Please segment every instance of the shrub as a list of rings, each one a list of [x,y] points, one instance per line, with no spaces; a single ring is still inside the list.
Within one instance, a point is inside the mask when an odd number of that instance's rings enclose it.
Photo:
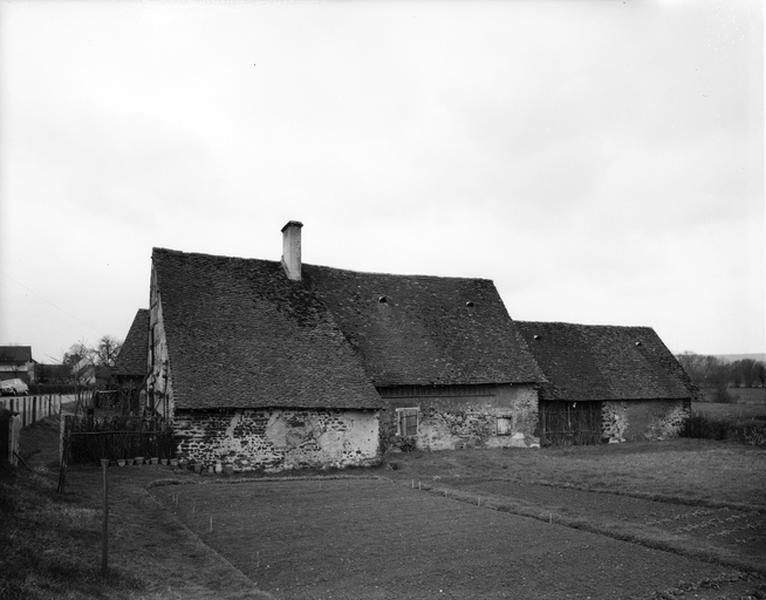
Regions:
[[[743,434],[743,441],[748,444],[756,446],[766,446],[766,426],[751,425],[744,427]]]
[[[756,446],[766,446],[766,425],[759,423],[741,424],[726,420],[707,417],[699,413],[695,413],[687,419],[681,433],[681,437],[736,441]]]
[[[719,383],[715,389],[714,401],[720,403],[732,403],[736,402],[736,398],[729,392],[728,387],[726,383]]]
[[[404,452],[413,452],[416,448],[416,437],[403,437],[399,445],[400,449]]]
[[[713,419],[697,413],[687,419],[681,432],[682,437],[722,440],[727,439],[729,431],[730,424],[722,420]]]

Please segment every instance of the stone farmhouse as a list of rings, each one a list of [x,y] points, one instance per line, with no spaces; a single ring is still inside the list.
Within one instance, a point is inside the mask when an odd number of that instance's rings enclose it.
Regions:
[[[199,463],[231,463],[236,470],[280,470],[293,468],[364,466],[378,463],[386,450],[415,448],[434,450],[481,447],[537,447],[543,443],[592,443],[641,435],[664,437],[673,434],[672,404],[688,410],[688,387],[682,369],[650,328],[616,328],[612,359],[603,363],[601,353],[582,363],[592,369],[580,380],[577,359],[558,369],[559,360],[568,360],[568,345],[537,354],[564,337],[542,328],[561,324],[519,324],[511,319],[492,281],[481,279],[366,273],[305,264],[301,260],[301,222],[289,221],[283,229],[283,254],[281,262],[218,256],[157,248],[153,249],[148,320],[140,310],[124,346],[134,349],[133,338],[147,349],[146,369],[141,375],[148,408],[174,423],[180,454]],[[664,411],[633,408],[636,402],[663,402]],[[625,374],[638,364],[635,352],[644,357],[641,374]],[[594,344],[594,353],[611,351],[607,346]],[[625,390],[639,383],[639,397]],[[647,384],[663,380],[667,389]],[[558,433],[566,417],[568,432]],[[667,424],[654,426],[651,418]]]
[[[539,388],[539,431],[544,444],[573,444],[632,441],[650,439],[665,439],[677,436],[689,414],[694,387],[687,374],[653,329],[646,327],[628,327],[515,321],[547,380]]]

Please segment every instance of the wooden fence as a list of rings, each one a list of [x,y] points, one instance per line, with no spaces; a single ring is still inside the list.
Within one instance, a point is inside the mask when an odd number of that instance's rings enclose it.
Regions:
[[[97,463],[104,458],[114,461],[122,459],[132,459],[136,457],[153,458],[173,458],[175,454],[175,441],[171,426],[161,419],[148,419],[137,417],[116,416],[104,417],[65,415],[62,420],[61,453],[63,464],[74,464]]]
[[[49,394],[47,395],[4,397],[0,397],[0,406],[9,410],[13,413],[18,413],[21,419],[22,427],[30,425],[39,420],[52,415],[57,415],[61,412],[62,396],[55,394]]]

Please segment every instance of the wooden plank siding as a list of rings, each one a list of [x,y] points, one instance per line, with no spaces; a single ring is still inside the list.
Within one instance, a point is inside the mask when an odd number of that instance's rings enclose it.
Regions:
[[[554,445],[559,446],[597,444],[601,443],[602,431],[602,403],[594,401],[586,402],[546,401],[539,401],[539,425],[541,445],[546,446]]]

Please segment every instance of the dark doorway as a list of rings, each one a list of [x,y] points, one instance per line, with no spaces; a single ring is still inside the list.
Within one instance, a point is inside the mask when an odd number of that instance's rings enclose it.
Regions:
[[[541,446],[560,446],[597,444],[601,442],[601,429],[602,425],[601,408],[601,402],[592,401],[578,402],[554,401],[539,401],[539,423]]]

